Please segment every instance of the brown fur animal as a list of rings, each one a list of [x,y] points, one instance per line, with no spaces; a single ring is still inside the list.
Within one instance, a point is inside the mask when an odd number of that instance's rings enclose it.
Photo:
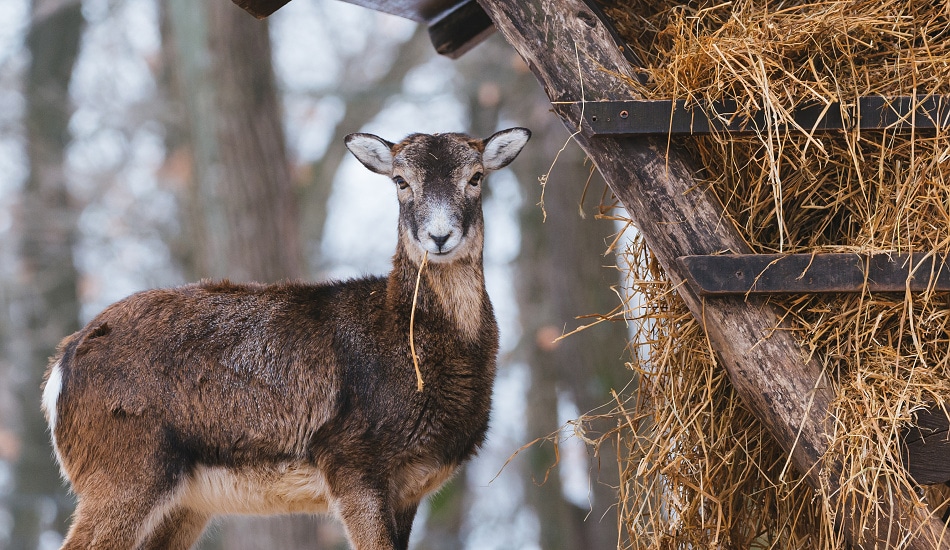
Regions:
[[[84,328],[64,340],[47,373],[42,399],[58,460],[78,499],[78,508],[63,549],[189,549],[214,514],[333,513],[341,519],[356,549],[406,549],[417,506],[426,494],[438,488],[481,445],[487,429],[498,342],[497,327],[483,280],[481,187],[484,174],[511,163],[531,135],[528,130],[514,127],[480,141],[461,134],[412,135],[395,144],[366,133],[347,136],[346,146],[366,167],[395,181],[400,207],[397,249],[389,277],[373,277],[332,284],[287,283],[272,285],[208,282],[135,294],[108,307]],[[429,252],[416,307],[413,336],[425,386],[418,392],[408,337],[415,282],[424,253]]]

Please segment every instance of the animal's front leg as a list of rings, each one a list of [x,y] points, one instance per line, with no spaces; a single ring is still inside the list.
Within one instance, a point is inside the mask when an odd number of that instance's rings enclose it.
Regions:
[[[170,511],[159,526],[145,538],[137,550],[187,550],[197,541],[204,529],[208,519],[207,515],[192,510],[181,508]]]
[[[360,473],[343,474],[339,476],[348,480],[338,484],[333,505],[336,513],[343,522],[350,540],[356,550],[402,550],[407,546],[400,546],[396,518],[391,501],[386,491],[369,483],[359,481]],[[408,529],[406,540],[408,544]]]
[[[407,550],[409,545],[409,541],[411,530],[418,506],[417,502],[396,512],[395,516],[396,528],[396,536],[397,542],[396,547],[400,550]]]

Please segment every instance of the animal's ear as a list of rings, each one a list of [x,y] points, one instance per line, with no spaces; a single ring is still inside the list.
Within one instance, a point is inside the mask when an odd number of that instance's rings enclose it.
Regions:
[[[483,164],[486,170],[497,170],[506,166],[515,159],[531,136],[531,132],[525,128],[516,127],[497,132],[484,141]]]
[[[393,168],[393,160],[392,149],[394,144],[375,135],[366,133],[354,133],[346,136],[344,140],[346,146],[363,165],[374,172],[389,176]]]

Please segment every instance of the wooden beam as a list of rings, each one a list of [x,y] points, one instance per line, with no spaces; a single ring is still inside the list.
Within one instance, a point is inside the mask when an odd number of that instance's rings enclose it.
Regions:
[[[919,411],[914,414],[914,427],[908,430],[903,437],[902,453],[904,465],[917,483],[922,485],[950,483],[950,420],[947,413],[938,408]]]
[[[491,35],[495,31],[491,20],[476,0],[341,0],[349,3],[427,24],[432,43],[437,52],[454,59],[459,57]],[[231,0],[237,5],[252,15],[260,19],[265,19],[291,0]]]
[[[751,133],[764,130],[767,124],[766,113],[760,110],[749,118],[742,116],[735,100],[719,102],[707,108],[700,105],[690,105],[684,100],[625,100],[587,103],[584,110],[585,119],[593,134],[618,136],[645,135],[731,133]],[[908,131],[913,130],[934,130],[950,127],[950,96],[919,95],[894,97],[872,96],[859,97],[851,106],[838,103],[808,105],[793,110],[791,114],[798,129],[808,132],[820,132],[851,129]]]
[[[826,253],[821,254],[740,254],[688,256],[679,258],[678,262],[684,269],[687,280],[696,292],[704,296],[804,293],[897,292],[950,291],[950,270],[944,256],[935,257],[924,254],[882,254],[870,255],[846,253]]]
[[[428,31],[433,45],[438,53],[454,59],[458,58],[492,34],[495,30],[492,21],[481,7],[476,0],[470,0],[457,6],[430,23]]]
[[[231,0],[237,5],[258,19],[263,19],[269,16],[288,3],[291,0]]]
[[[405,18],[422,23],[432,20],[466,0],[341,0],[349,3],[377,11]],[[264,18],[272,14],[291,0],[231,0],[237,5],[256,17]]]
[[[562,120],[580,145],[596,165],[615,195],[619,198],[689,308],[703,326],[735,388],[746,405],[789,453],[794,465],[812,487],[822,487],[822,472],[835,481],[835,464],[822,461],[828,442],[826,425],[829,407],[835,396],[819,362],[807,359],[791,331],[774,329],[782,326],[778,312],[760,298],[727,297],[705,300],[684,283],[685,271],[676,261],[677,257],[727,252],[752,253],[737,230],[727,220],[717,199],[695,178],[701,169],[680,146],[661,137],[596,137],[583,112],[590,101],[640,99],[626,82],[637,78],[625,56],[627,48],[614,40],[615,32],[594,3],[581,0],[479,0],[494,22],[536,75]],[[905,548],[934,549],[944,527],[917,509],[908,524],[914,539]],[[841,525],[851,542],[859,547],[876,547],[885,532],[859,531],[859,518],[841,517]],[[876,503],[886,511],[889,503]]]

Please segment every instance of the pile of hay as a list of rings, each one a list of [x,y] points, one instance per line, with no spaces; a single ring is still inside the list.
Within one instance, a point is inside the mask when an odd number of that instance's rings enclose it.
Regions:
[[[865,95],[950,94],[950,5],[944,0],[741,0],[734,2],[651,0],[603,0],[603,7],[642,62],[647,81],[638,91],[649,99],[684,99],[704,107],[723,99],[734,99],[749,113],[762,110],[775,125],[757,134],[684,138],[685,144],[705,166],[705,184],[717,195],[753,250],[760,253],[832,251],[950,253],[950,136],[944,131],[914,134],[894,131],[814,133],[782,129],[794,106],[848,104]],[[842,460],[843,470],[821,473],[840,494],[812,490],[788,463],[788,457],[739,400],[701,330],[641,242],[628,252],[639,330],[633,341],[632,366],[641,376],[637,394],[618,404],[626,450],[620,517],[632,548],[841,548],[845,541],[836,521],[859,494],[875,498],[905,492],[921,496],[916,504],[939,516],[949,505],[947,487],[918,487],[900,466],[900,435],[916,411],[939,403],[950,410],[950,296],[941,293],[790,296],[771,300],[795,328],[804,349],[822,364],[836,385],[837,398],[831,409],[829,460]],[[875,509],[858,513],[873,522]],[[904,525],[896,521],[891,527],[899,534]]]

